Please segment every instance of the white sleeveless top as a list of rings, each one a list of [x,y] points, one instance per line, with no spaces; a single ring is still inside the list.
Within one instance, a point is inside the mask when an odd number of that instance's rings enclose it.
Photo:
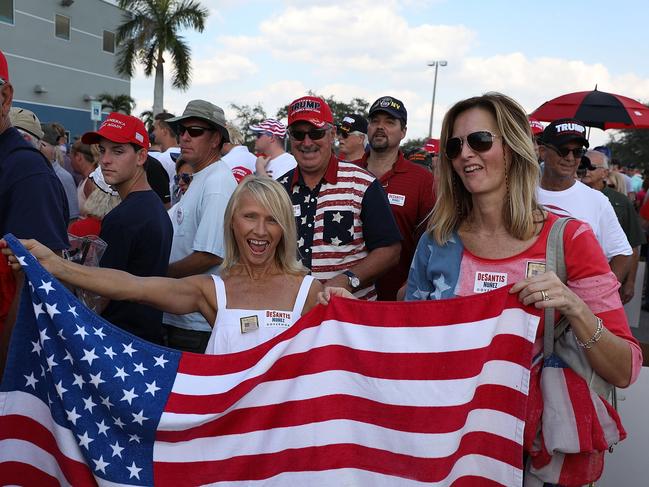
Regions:
[[[292,311],[268,310],[228,309],[225,286],[220,276],[212,275],[215,286],[218,308],[217,315],[205,353],[210,354],[222,354],[236,352],[252,348],[269,340],[292,326],[300,317],[312,283],[314,278],[308,274],[303,278]]]

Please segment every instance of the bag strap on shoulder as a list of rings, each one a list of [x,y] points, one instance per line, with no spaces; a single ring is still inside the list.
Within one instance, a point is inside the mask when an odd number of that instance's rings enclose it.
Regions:
[[[546,250],[546,272],[553,271],[563,283],[567,283],[567,273],[565,263],[563,236],[567,223],[574,218],[568,217],[562,217],[555,221],[550,230],[547,241]],[[553,353],[554,349],[554,340],[564,332],[569,323],[566,319],[562,319],[555,329],[555,308],[546,308],[544,312],[544,357],[547,357]]]

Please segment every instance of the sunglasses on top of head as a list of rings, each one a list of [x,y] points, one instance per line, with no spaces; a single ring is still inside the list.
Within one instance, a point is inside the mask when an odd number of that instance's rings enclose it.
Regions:
[[[289,129],[289,133],[292,138],[298,141],[304,141],[307,134],[311,140],[317,140],[321,139],[326,135],[328,128],[314,128],[307,131],[302,131],[293,129]]]
[[[567,157],[571,152],[575,160],[576,159],[581,159],[586,153],[586,149],[582,148],[569,149],[565,147],[558,148],[550,144],[543,144],[547,147],[553,150],[563,158]]]
[[[463,145],[465,140],[469,147],[476,152],[480,153],[488,151],[493,145],[494,138],[503,136],[493,134],[487,131],[478,131],[469,134],[464,137],[454,137],[450,138],[446,141],[445,152],[446,156],[451,160],[456,158],[461,154]]]
[[[193,138],[202,136],[206,131],[212,132],[216,130],[210,127],[194,126],[186,126],[179,124],[177,127],[177,132],[179,136],[183,136],[187,132],[189,136]]]

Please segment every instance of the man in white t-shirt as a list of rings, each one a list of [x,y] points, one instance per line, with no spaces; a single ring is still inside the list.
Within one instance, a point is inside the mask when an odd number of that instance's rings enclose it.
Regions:
[[[191,165],[194,170],[192,182],[170,216],[173,221],[174,231],[168,273],[169,277],[179,278],[199,274],[216,274],[225,252],[223,234],[225,208],[237,184],[229,167],[220,160],[222,145],[229,140],[223,109],[203,100],[194,100],[189,102],[182,116],[167,120],[179,135],[182,160]],[[166,328],[169,347],[203,354],[212,328],[199,313],[176,315],[165,313],[163,319]]]
[[[153,128],[153,133],[155,141],[160,147],[160,152],[150,152],[149,154],[160,162],[168,174],[170,181],[173,181],[176,173],[175,162],[180,154],[177,136],[170,124],[166,121],[174,117],[173,113],[163,112],[155,116]]]
[[[229,122],[225,124],[229,137],[229,141],[224,143],[221,153],[221,161],[226,163],[231,170],[235,178],[238,183],[248,175],[254,174],[256,161],[256,156],[249,151],[244,144],[243,134]]]
[[[589,144],[585,136],[587,128],[580,122],[573,119],[559,119],[548,125],[544,130],[539,141],[539,154],[544,163],[544,170],[537,193],[538,202],[547,210],[562,216],[571,216],[585,222],[590,225],[619,281],[624,282],[631,263],[632,250],[615,214],[614,210],[606,196],[599,191],[593,190],[576,179],[576,171]]]
[[[276,119],[269,118],[256,125],[250,126],[250,130],[256,135],[255,150],[259,155],[256,161],[256,171],[257,175],[265,175],[277,179],[297,166],[296,159],[284,150],[286,134],[286,126]]]

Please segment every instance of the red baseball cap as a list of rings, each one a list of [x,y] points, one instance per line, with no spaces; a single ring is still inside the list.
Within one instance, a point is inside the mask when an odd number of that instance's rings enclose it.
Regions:
[[[423,147],[424,150],[431,153],[435,154],[439,154],[439,143],[440,143],[439,139],[429,138],[426,142]]]
[[[0,77],[3,81],[8,82],[9,80],[9,74],[7,61],[2,51],[0,51]]]
[[[544,128],[540,121],[534,118],[530,117],[528,117],[529,122],[530,126],[533,136],[536,136],[541,134],[544,130]]]
[[[105,138],[110,141],[117,143],[132,143],[142,147],[148,149],[150,145],[148,134],[142,121],[135,117],[115,112],[112,112],[96,132],[88,132],[84,134],[81,139],[84,144],[95,144],[99,142],[101,138]]]
[[[324,100],[318,97],[310,96],[305,96],[295,100],[289,104],[288,111],[288,124],[289,126],[298,121],[305,121],[313,125],[318,128],[324,127],[326,123],[333,124],[333,116],[329,106]]]

